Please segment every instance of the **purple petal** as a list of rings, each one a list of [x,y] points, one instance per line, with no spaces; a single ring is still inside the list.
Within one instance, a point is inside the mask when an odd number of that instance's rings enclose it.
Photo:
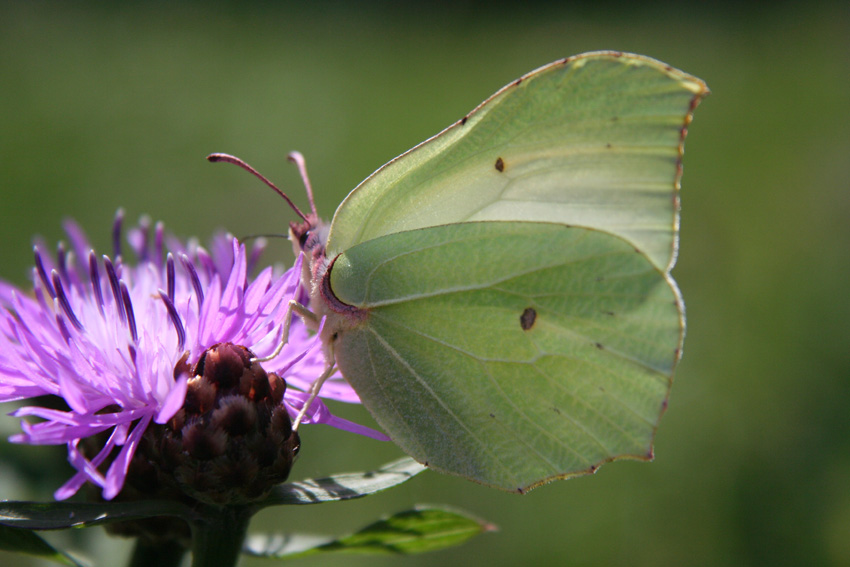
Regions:
[[[311,404],[302,421],[305,424],[325,424],[340,429],[386,442],[391,439],[381,432],[332,415],[330,411],[322,401],[317,398]],[[285,397],[287,404],[287,409],[291,418],[295,418],[310,395],[305,392],[293,392],[287,391]]]
[[[217,329],[215,325],[218,313],[221,294],[221,284],[217,276],[212,281],[205,294],[205,298],[199,321],[198,332],[198,352],[192,352],[195,356],[199,355],[202,351],[218,342]]]
[[[143,417],[124,442],[121,450],[107,471],[102,495],[104,499],[109,500],[113,499],[120,491],[122,487],[133,456],[143,434],[150,422],[152,416],[147,416]]]
[[[73,221],[66,222],[72,253],[59,246],[57,262],[37,251],[32,291],[21,291],[0,281],[0,401],[23,400],[47,394],[61,397],[70,409],[64,412],[29,404],[12,413],[16,417],[42,420],[34,423],[21,419],[21,433],[9,438],[13,442],[35,444],[65,444],[75,473],[54,495],[61,499],[73,495],[86,481],[103,488],[104,497],[111,498],[120,492],[134,451],[150,422],[167,423],[185,404],[188,376],[174,377],[174,366],[188,348],[191,364],[207,348],[219,342],[236,342],[262,357],[272,353],[278,344],[290,300],[309,301],[307,292],[301,284],[303,254],[298,257],[294,267],[281,275],[273,267],[262,270],[252,282],[248,277],[248,250],[232,237],[216,236],[208,252],[193,240],[185,244],[165,234],[158,222],[150,246],[151,222],[145,219],[128,236],[140,259],[137,266],[120,259],[121,211],[113,224],[114,259],[92,253],[85,235]],[[308,330],[300,316],[293,317],[289,340],[278,357],[263,366],[279,374],[290,386],[284,401],[289,413],[297,412],[308,395],[295,389],[308,388],[326,367],[319,335]],[[305,423],[322,423],[382,440],[383,434],[332,415],[319,399],[311,407]],[[336,375],[323,386],[321,396],[355,403],[359,399],[347,383]],[[94,459],[88,460],[77,448],[81,439],[109,431],[109,441]],[[185,270],[173,270],[173,254],[179,254]],[[262,247],[259,243],[251,252],[250,264],[255,262]],[[118,411],[98,412],[117,405]],[[59,270],[51,280],[47,274]]]
[[[164,424],[176,414],[182,407],[185,400],[188,380],[188,376],[184,373],[177,381],[167,395],[164,401],[162,402],[160,411],[156,415],[154,421],[159,424]]]

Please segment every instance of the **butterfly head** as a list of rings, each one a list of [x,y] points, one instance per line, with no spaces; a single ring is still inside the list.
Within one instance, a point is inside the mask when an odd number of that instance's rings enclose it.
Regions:
[[[329,226],[323,221],[313,214],[308,214],[306,219],[300,222],[290,221],[289,237],[293,245],[293,249],[296,254],[303,252],[311,258],[316,252],[323,256],[329,230]]]

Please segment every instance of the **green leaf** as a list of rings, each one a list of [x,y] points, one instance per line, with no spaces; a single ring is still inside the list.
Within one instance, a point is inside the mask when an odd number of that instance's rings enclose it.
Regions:
[[[410,554],[434,551],[458,545],[479,534],[495,530],[495,526],[480,521],[462,512],[430,507],[423,507],[399,513],[374,523],[351,535],[333,540],[311,536],[251,536],[244,552],[250,555],[280,559],[327,553],[390,554]]]
[[[191,509],[176,502],[162,501],[115,502],[93,503],[65,502],[39,503],[40,502],[8,501],[0,503],[0,525],[18,528],[37,529],[60,529],[74,527],[86,527],[114,522],[162,516],[174,516],[190,521],[196,516]]]
[[[109,502],[95,503],[61,502],[46,503],[18,501],[0,502],[0,524],[16,528],[39,529],[60,529],[74,527],[86,527],[114,522],[164,516],[178,517],[192,523],[198,520],[198,512],[180,503],[168,501]],[[345,473],[319,479],[309,479],[277,486],[266,500],[255,506],[256,509],[273,505],[296,504],[309,504],[358,498],[366,496],[405,482],[426,468],[409,458],[402,458],[371,472]]]
[[[316,504],[324,502],[346,500],[364,497],[387,489],[402,483],[423,471],[425,467],[409,458],[403,458],[386,465],[377,470],[368,472],[344,473],[321,479],[307,479],[298,482],[288,483],[275,487],[269,497],[258,506]]]
[[[31,530],[11,527],[0,525],[0,550],[34,556],[49,560],[58,563],[79,567],[84,567],[84,564],[79,562],[69,555],[56,549]]]

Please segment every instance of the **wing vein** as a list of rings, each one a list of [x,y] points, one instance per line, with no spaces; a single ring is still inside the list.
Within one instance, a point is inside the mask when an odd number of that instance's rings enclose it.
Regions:
[[[433,390],[430,386],[408,362],[405,358],[398,353],[376,330],[369,328],[376,339],[393,358],[400,364],[407,369],[410,374],[446,412],[456,423],[468,433],[471,439],[496,461],[499,462],[500,465],[509,476],[514,477],[513,473],[507,465],[494,453],[490,449],[457,415]],[[433,420],[432,421],[439,422],[439,420]],[[518,480],[515,484],[519,485]]]
[[[573,357],[562,354],[543,353],[528,361],[519,361],[511,359],[498,359],[481,357],[473,353],[455,346],[436,337],[429,335],[388,318],[380,318],[387,324],[393,325],[408,332],[468,358],[476,362],[484,364],[489,363],[509,363],[530,365],[542,374],[552,383],[556,385],[563,391],[619,430],[634,441],[634,438],[608,419],[603,412],[595,408],[585,400],[562,386],[550,376],[544,373],[535,363],[543,356],[554,356],[588,365],[606,372],[615,377],[628,380],[628,376],[613,372],[587,359]],[[404,364],[422,385],[426,387],[429,393],[436,399],[449,411],[447,407],[419,375],[414,373],[414,369],[405,363]],[[636,409],[624,405],[630,412],[643,421],[650,425],[655,423],[642,416]],[[612,351],[606,351],[631,362],[631,357],[626,357]],[[398,361],[405,360],[393,349],[392,352]],[[381,338],[382,343],[389,352],[391,348],[388,343]],[[655,374],[659,373],[656,369],[640,364]],[[607,451],[607,447],[597,440],[598,444]],[[376,336],[381,337],[374,329],[369,328]],[[460,423],[459,419],[453,414],[451,415]],[[593,343],[588,338],[586,342]],[[610,396],[606,390],[606,396]],[[565,330],[566,332],[571,333],[571,331]],[[588,432],[589,436],[594,436]],[[568,449],[573,450],[565,445]]]

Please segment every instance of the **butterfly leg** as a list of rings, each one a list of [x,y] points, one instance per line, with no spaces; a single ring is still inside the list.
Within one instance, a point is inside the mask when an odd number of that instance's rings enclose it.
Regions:
[[[280,340],[275,350],[270,355],[260,358],[252,358],[251,362],[266,362],[271,360],[278,356],[288,341],[292,320],[295,313],[304,319],[314,323],[318,323],[318,319],[314,313],[307,307],[299,303],[294,300],[290,300],[287,306]],[[328,362],[322,373],[312,384],[309,390],[309,396],[302,407],[292,424],[292,430],[297,431],[299,426],[313,402],[318,396],[322,386],[327,379],[331,376],[335,367],[334,362]],[[333,361],[333,356],[331,352],[328,360]]]
[[[284,318],[284,323],[281,334],[281,337],[275,350],[270,355],[260,358],[261,357],[252,358],[250,362],[267,362],[273,359],[279,355],[283,348],[288,342],[293,313],[297,313],[305,322],[309,321],[313,323],[318,323],[316,315],[305,306],[293,300],[289,300]]]
[[[335,368],[335,364],[332,362],[328,362],[327,365],[322,373],[312,384],[309,390],[309,396],[302,407],[292,424],[292,430],[297,431],[300,424],[313,402],[318,396],[322,386],[327,379],[331,376]]]

